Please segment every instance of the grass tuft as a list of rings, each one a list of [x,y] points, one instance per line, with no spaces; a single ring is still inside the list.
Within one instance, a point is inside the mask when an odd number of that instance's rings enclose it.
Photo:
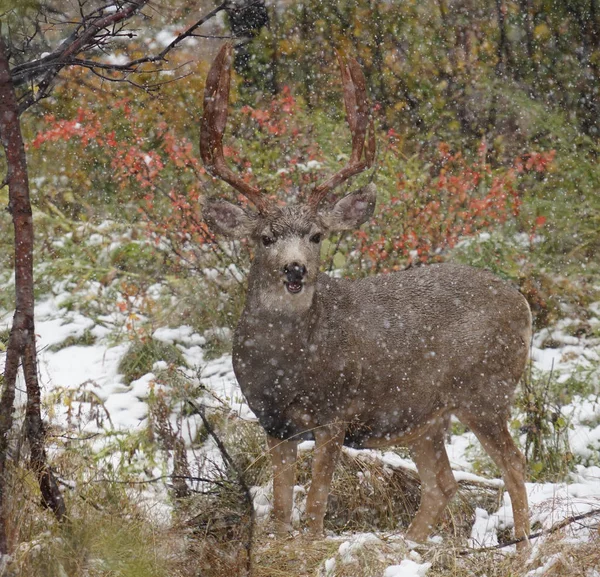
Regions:
[[[154,364],[159,361],[164,361],[170,365],[187,367],[187,364],[181,352],[175,345],[156,340],[150,337],[134,340],[120,362],[118,369],[120,373],[124,375],[124,380],[128,384],[135,380],[152,371]]]
[[[47,348],[52,352],[57,352],[63,349],[74,346],[91,346],[95,344],[96,338],[88,328],[82,334],[78,336],[72,335],[68,337],[64,340],[58,343],[55,343]]]
[[[100,472],[92,479],[83,473],[85,464],[75,452],[62,455],[60,466],[69,468],[69,476],[73,482],[65,494],[69,518],[61,524],[47,511],[40,509],[39,489],[31,471],[18,467],[9,469],[8,531],[14,550],[6,574],[15,577],[113,577],[183,577],[192,573],[174,571],[173,559],[183,542],[181,538],[174,539],[173,531],[152,518],[141,491],[130,489],[126,484],[104,477]]]

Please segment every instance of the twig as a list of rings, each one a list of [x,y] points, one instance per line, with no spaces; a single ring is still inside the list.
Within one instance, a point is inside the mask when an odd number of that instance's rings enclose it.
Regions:
[[[86,58],[77,58],[77,55],[96,49],[102,50],[109,41],[119,37],[127,36],[132,37],[133,32],[123,32],[126,22],[148,4],[148,0],[128,0],[115,12],[107,15],[104,11],[109,4],[93,11],[86,15],[82,12],[80,21],[70,23],[76,26],[69,36],[56,48],[50,53],[38,59],[14,66],[11,71],[11,77],[15,87],[31,82],[31,86],[19,102],[19,114],[47,96],[53,81],[63,68],[74,65],[84,66],[99,74],[97,70],[106,70],[123,73],[123,77],[116,79],[102,77],[108,80],[128,81],[135,86],[139,86],[127,79],[125,75],[138,72],[141,65],[147,63],[156,64],[156,69],[147,72],[159,72],[163,70],[159,63],[164,63],[169,52],[187,38],[197,36],[193,33],[202,25],[228,6],[228,1],[224,2],[199,19],[185,31],[177,36],[163,49],[157,54],[144,56],[122,64],[113,64],[93,61]],[[155,87],[141,87],[147,90]]]
[[[123,480],[101,479],[95,479],[94,483],[111,483],[129,485],[139,485],[155,483],[160,481],[169,479],[176,480],[187,480],[197,482],[201,482],[213,484],[222,487],[226,487],[228,484],[216,479],[212,479],[189,475],[179,475],[169,474],[167,475],[163,475],[143,480]]]
[[[583,514],[572,516],[562,520],[548,529],[542,530],[525,537],[518,538],[504,543],[493,546],[474,549],[466,549],[459,552],[459,555],[464,556],[479,553],[497,550],[519,543],[546,535],[552,534],[567,526],[580,520],[600,515],[600,507]]]
[[[94,17],[93,14],[84,16],[73,33],[53,52],[35,61],[16,66],[12,72],[13,85],[17,86],[31,79],[36,76],[35,71],[41,65],[46,65],[52,68],[64,66],[65,60],[74,55],[95,45],[100,39],[95,36],[102,30],[118,23],[126,20],[142,8],[149,0],[140,0],[136,2],[129,2],[129,5],[107,16],[100,16]],[[81,27],[84,31],[79,34]]]
[[[212,426],[206,417],[205,412],[205,407],[197,404],[190,399],[186,399],[187,402],[201,418],[203,424],[209,435],[215,442],[219,450],[229,469],[234,473],[239,485],[242,490],[249,513],[249,523],[248,540],[244,543],[247,553],[247,563],[246,567],[248,576],[252,575],[252,551],[254,532],[254,509],[252,497],[244,475],[235,464],[223,442],[215,432]]]

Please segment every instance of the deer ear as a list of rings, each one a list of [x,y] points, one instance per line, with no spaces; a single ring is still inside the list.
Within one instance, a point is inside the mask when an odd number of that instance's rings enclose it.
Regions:
[[[222,235],[231,239],[238,239],[250,236],[253,228],[254,220],[252,216],[241,208],[229,202],[222,200],[207,200],[204,204],[202,210],[203,217],[210,231],[216,234]]]
[[[365,222],[373,215],[376,202],[376,188],[374,184],[370,183],[364,187],[353,192],[345,196],[336,203],[331,210],[321,215],[324,225],[332,232],[336,232],[353,229],[357,228]]]

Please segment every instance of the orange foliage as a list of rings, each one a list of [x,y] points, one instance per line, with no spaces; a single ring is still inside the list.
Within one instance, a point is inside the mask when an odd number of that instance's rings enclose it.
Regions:
[[[554,158],[555,152],[532,152],[516,159],[512,167],[494,172],[485,159],[488,147],[482,141],[476,162],[468,162],[460,152],[452,153],[448,143],[441,143],[438,147],[437,170],[416,187],[401,173],[397,174],[396,190],[390,198],[389,206],[371,221],[371,232],[359,231],[355,233],[363,263],[369,271],[382,271],[397,270],[411,263],[435,262],[443,259],[444,252],[454,247],[460,240],[505,223],[508,219],[519,216],[521,200],[517,185],[519,174],[529,171],[544,172]],[[388,133],[388,151],[394,153],[397,136],[391,129]],[[538,228],[544,225],[546,219],[540,216],[535,222],[534,227]]]

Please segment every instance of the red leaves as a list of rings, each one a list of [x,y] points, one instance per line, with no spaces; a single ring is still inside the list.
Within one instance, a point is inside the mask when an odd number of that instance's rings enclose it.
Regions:
[[[193,152],[192,143],[186,139],[177,137],[166,122],[158,122],[154,127],[150,138],[148,128],[141,125],[142,120],[125,99],[114,104],[102,121],[100,113],[80,107],[74,120],[58,119],[50,114],[45,117],[47,128],[36,135],[31,145],[37,148],[48,142],[64,141],[73,144],[75,148],[94,146],[93,154],[113,171],[105,177],[117,184],[121,190],[134,190],[138,196],[139,209],[147,218],[149,235],[164,235],[181,242],[203,243],[207,236],[206,231],[197,219],[199,191],[197,175],[204,172]],[[107,124],[118,127],[117,131],[104,129]],[[179,188],[182,182],[192,182],[191,186]],[[105,119],[107,114],[111,114],[110,123]]]
[[[55,142],[60,140],[67,141],[75,137],[79,139],[83,146],[88,146],[92,141],[101,146],[103,146],[109,139],[112,143],[111,135],[103,135],[102,130],[102,125],[93,112],[80,108],[77,110],[77,118],[74,120],[57,120],[54,115],[46,115],[43,120],[51,126],[48,130],[37,134],[32,143],[32,147],[39,148],[44,142]]]
[[[525,154],[521,157],[517,158],[515,162],[515,169],[520,173],[533,170],[538,173],[542,173],[546,171],[554,160],[556,152],[554,149],[546,152],[532,152]]]
[[[289,134],[293,129],[293,117],[297,109],[297,104],[288,86],[284,86],[280,95],[275,99],[271,103],[267,109],[258,109],[247,106],[242,107],[241,112],[255,121],[258,125],[259,129],[270,135],[279,136]]]
[[[555,151],[528,153],[518,158],[513,168],[493,170],[485,160],[487,153],[487,146],[484,140],[478,150],[478,160],[469,163],[460,153],[453,153],[448,143],[441,143],[438,147],[437,169],[418,182],[414,176],[411,182],[404,174],[398,174],[396,180],[397,190],[390,195],[388,205],[372,223],[371,234],[360,230],[355,235],[369,271],[383,271],[394,269],[414,261],[424,262],[441,260],[445,251],[455,246],[459,240],[493,228],[520,214],[521,201],[517,185],[519,175],[526,171],[542,172],[547,170],[555,155]],[[546,217],[538,217],[535,222],[536,228],[544,225]]]

